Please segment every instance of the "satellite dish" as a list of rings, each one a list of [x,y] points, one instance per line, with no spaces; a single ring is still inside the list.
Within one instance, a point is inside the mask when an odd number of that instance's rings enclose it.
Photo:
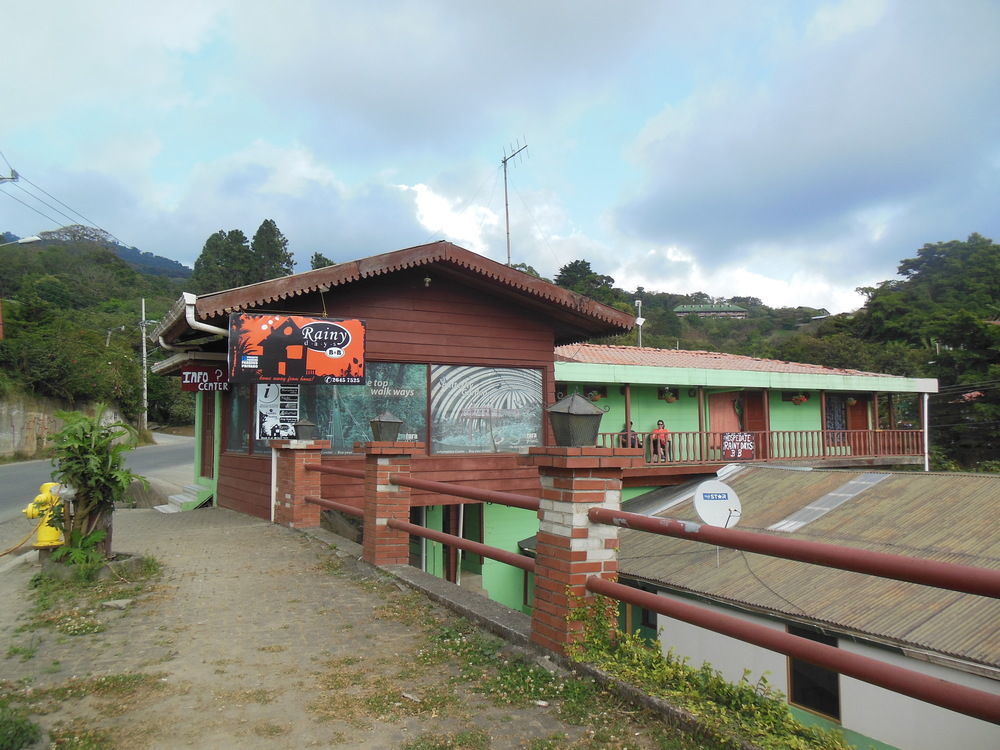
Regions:
[[[741,503],[736,493],[729,485],[717,480],[708,480],[699,484],[695,492],[694,503],[695,510],[704,523],[711,526],[726,528],[731,528],[737,524],[741,515]]]

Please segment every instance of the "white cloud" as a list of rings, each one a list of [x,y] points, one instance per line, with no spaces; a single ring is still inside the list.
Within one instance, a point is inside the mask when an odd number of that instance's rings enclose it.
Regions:
[[[400,185],[401,190],[415,193],[417,220],[434,236],[443,235],[462,247],[484,255],[488,255],[489,245],[486,236],[487,230],[497,228],[501,219],[488,207],[472,205],[462,205],[435,192],[425,184],[417,184],[412,186]]]
[[[843,0],[839,2],[822,5],[818,8],[806,27],[806,38],[822,42],[831,42],[875,25],[887,11],[888,0]]]

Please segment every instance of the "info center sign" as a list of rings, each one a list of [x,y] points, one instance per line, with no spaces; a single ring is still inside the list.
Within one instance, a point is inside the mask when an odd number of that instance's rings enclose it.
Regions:
[[[232,313],[230,317],[228,358],[229,380],[234,383],[282,383],[365,384],[365,324],[359,320],[342,320],[294,315],[246,313]]]

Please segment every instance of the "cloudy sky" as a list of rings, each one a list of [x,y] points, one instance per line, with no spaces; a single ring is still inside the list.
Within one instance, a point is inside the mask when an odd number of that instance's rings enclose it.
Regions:
[[[757,296],[772,306],[809,305],[842,312],[861,305],[853,289],[893,277],[898,263],[928,242],[963,239],[973,231],[1000,240],[1000,3],[995,0],[786,0],[671,2],[385,0],[373,4],[335,0],[92,0],[3,3],[5,72],[0,77],[0,176],[13,167],[32,183],[0,183],[0,229],[24,236],[70,223],[46,192],[127,244],[192,265],[210,233],[236,227],[251,235],[264,218],[274,218],[303,269],[314,251],[342,261],[444,238],[500,261],[506,258],[501,157],[527,142],[528,150],[509,167],[512,257],[552,278],[561,266],[580,257],[627,289]]]

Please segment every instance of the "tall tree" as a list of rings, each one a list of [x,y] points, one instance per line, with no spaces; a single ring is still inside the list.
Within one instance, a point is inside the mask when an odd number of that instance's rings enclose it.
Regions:
[[[202,251],[195,263],[191,282],[197,292],[204,293],[240,286],[258,281],[247,237],[241,230],[234,229],[227,231],[220,230],[207,239]]]
[[[247,283],[252,283],[291,274],[294,266],[293,256],[287,248],[288,242],[273,220],[265,219],[254,234],[250,247],[254,279]]]
[[[567,288],[604,303],[610,304],[622,297],[614,287],[614,280],[612,276],[598,274],[593,270],[589,262],[585,260],[575,260],[561,267],[555,279],[557,285]]]
[[[310,266],[312,270],[326,267],[336,265],[336,262],[330,259],[323,254],[316,251],[311,257],[310,262]]]

